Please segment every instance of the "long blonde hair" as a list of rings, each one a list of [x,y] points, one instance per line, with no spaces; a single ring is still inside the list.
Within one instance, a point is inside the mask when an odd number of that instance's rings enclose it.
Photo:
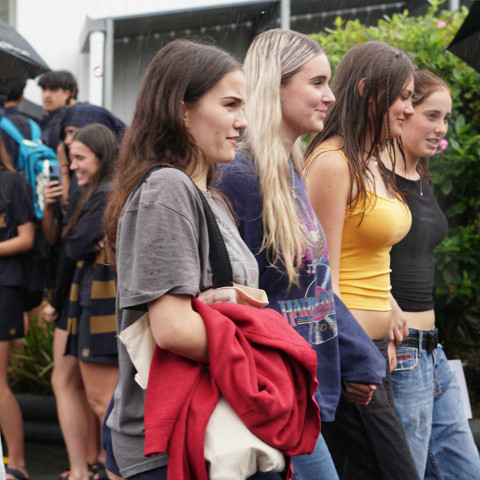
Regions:
[[[263,205],[262,213],[263,229],[263,238],[262,249],[266,249],[268,262],[273,265],[280,259],[285,268],[290,284],[298,284],[299,269],[302,262],[302,247],[306,240],[295,201],[291,193],[291,184],[289,164],[290,159],[296,172],[301,172],[303,160],[299,139],[295,144],[291,153],[287,152],[279,134],[282,118],[280,95],[280,88],[307,62],[316,56],[326,52],[319,44],[309,37],[294,31],[274,29],[258,35],[252,43],[247,53],[244,64],[247,99],[245,111],[249,124],[242,149],[247,150],[252,157],[258,173]]]

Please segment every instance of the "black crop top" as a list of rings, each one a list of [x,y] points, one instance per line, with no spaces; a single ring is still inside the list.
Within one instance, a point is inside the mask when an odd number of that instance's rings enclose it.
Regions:
[[[392,294],[402,310],[412,312],[427,311],[433,309],[433,298],[434,264],[433,251],[443,240],[447,232],[447,219],[439,207],[427,182],[422,178],[418,181],[406,179],[396,174],[396,185],[399,190],[408,194],[405,199],[411,211],[412,217],[412,226],[407,235],[398,243],[393,246],[390,253],[391,263],[391,276]]]

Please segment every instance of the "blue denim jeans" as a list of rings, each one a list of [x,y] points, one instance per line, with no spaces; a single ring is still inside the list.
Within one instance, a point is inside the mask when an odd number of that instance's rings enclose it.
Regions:
[[[459,386],[453,373],[450,369],[443,349],[439,346],[430,354],[424,349],[400,346],[396,349],[397,359],[397,367],[392,375],[392,386],[394,394],[396,412],[402,423],[417,470],[421,478],[428,480],[473,479],[480,479],[480,464],[479,455],[467,420],[464,413]],[[410,329],[410,333],[420,332],[419,337],[428,332]]]
[[[322,435],[320,434],[317,440],[314,452],[310,455],[300,455],[292,458],[292,464],[294,471],[293,480],[338,480],[338,475],[328,448]]]

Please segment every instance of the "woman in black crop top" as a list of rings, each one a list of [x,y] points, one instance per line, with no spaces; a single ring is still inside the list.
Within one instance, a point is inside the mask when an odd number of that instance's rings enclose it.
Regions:
[[[447,230],[446,218],[440,209],[425,178],[426,168],[419,165],[419,158],[432,156],[446,133],[452,105],[451,92],[442,80],[427,71],[418,70],[415,74],[415,89],[413,99],[415,114],[407,121],[402,133],[402,138],[405,162],[397,168],[396,181],[398,189],[404,193],[412,215],[412,226],[406,237],[391,249],[391,277],[394,311],[405,318],[409,327],[409,335],[397,349],[397,367],[392,375],[396,411],[403,425],[420,478],[463,479],[480,478],[480,460],[463,408],[459,388],[442,349],[437,342],[438,338],[433,307],[434,249],[445,237]]]

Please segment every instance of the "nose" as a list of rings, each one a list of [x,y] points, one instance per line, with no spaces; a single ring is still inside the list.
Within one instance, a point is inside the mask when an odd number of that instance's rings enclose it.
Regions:
[[[404,110],[404,114],[408,116],[412,116],[414,114],[414,110],[413,105],[411,99],[410,99],[406,102]]]
[[[336,99],[330,87],[328,85],[326,90],[325,93],[325,94],[322,100],[324,104],[330,105],[334,103]]]
[[[236,116],[234,124],[234,128],[238,129],[239,130],[243,130],[247,128],[248,124],[245,114],[243,110],[244,109],[240,109],[238,115]]]
[[[440,134],[442,137],[442,138],[446,135],[448,128],[448,123],[446,122],[442,119],[439,119],[441,120],[437,122],[435,129],[436,133]]]
[[[78,169],[78,165],[75,159],[71,159],[70,157],[70,170],[75,171]]]

